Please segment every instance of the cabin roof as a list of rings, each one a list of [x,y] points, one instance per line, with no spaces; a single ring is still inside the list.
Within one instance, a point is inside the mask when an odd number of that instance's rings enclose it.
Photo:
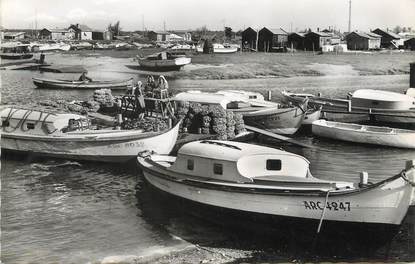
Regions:
[[[222,94],[204,93],[205,92],[195,91],[189,91],[187,92],[183,92],[176,95],[173,99],[173,100],[178,101],[193,102],[209,104],[217,104],[221,105],[225,110],[227,105],[231,102],[228,97]]]
[[[353,31],[355,32],[351,32],[350,34],[354,34],[353,33],[361,37],[369,39],[380,39],[381,37],[381,36],[372,32],[367,32],[357,31]]]
[[[273,148],[250,144],[238,142],[225,141],[213,140],[205,140],[201,141],[197,141],[188,143],[178,150],[178,154],[212,159],[219,160],[223,160],[237,162],[241,158],[247,156],[261,155],[268,154],[281,154],[289,156],[295,156],[304,160],[308,161],[304,158],[298,155]]]
[[[380,90],[366,89],[361,89],[356,91],[352,94],[352,98],[359,98],[371,100],[388,101],[405,101],[414,102],[415,98],[412,97],[408,95],[393,92]]]
[[[25,34],[25,32],[4,32],[4,36],[13,37],[14,37]]]

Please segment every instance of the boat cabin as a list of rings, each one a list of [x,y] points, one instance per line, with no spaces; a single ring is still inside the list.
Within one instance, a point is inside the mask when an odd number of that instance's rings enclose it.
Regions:
[[[29,53],[31,52],[29,44],[11,44],[9,45],[2,45],[0,49],[2,53]]]
[[[2,128],[2,132],[7,133],[15,133],[35,135],[40,135],[40,136],[60,133],[86,129],[90,126],[89,120],[82,116],[74,114],[55,114],[46,112],[30,110],[10,108],[7,108],[1,111]]]
[[[392,92],[379,90],[365,89],[360,89],[351,94],[351,101],[352,107],[360,107],[376,109],[401,110],[406,110],[415,109],[415,98],[408,95]]]
[[[178,173],[201,178],[231,182],[246,183],[253,182],[256,180],[297,180],[309,177],[309,162],[304,158],[298,155],[276,149],[250,144],[226,141],[206,140],[185,144],[178,152],[176,160],[168,169]]]

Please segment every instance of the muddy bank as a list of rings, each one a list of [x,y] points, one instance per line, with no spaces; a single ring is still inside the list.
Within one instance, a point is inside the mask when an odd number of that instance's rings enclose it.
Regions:
[[[194,54],[192,57],[192,64],[185,66],[181,71],[173,72],[169,72],[168,76],[172,79],[244,79],[278,77],[313,76],[354,75],[384,75],[409,74],[409,63],[415,61],[415,52],[397,52],[391,51],[388,52],[356,53],[352,52],[337,54],[332,54],[328,53],[320,55],[306,52],[288,53],[248,53],[220,54]],[[64,54],[71,54],[83,57],[108,57],[120,59],[132,58],[139,54],[142,56],[148,55],[162,50],[155,48],[150,49],[132,50],[121,51],[117,50],[93,50],[71,51]],[[138,73],[143,72],[138,69]]]

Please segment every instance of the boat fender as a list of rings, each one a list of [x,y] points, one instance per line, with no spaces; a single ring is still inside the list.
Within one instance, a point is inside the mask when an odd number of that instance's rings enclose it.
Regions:
[[[368,185],[368,179],[369,177],[367,172],[361,172],[360,174],[360,178],[359,187],[361,188]]]

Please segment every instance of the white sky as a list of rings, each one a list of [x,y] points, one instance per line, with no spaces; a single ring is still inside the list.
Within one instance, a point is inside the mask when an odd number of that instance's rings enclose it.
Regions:
[[[330,26],[346,31],[348,23],[348,0],[0,0],[1,16],[1,24],[6,28],[34,28],[37,16],[37,28],[43,28],[68,27],[70,23],[78,23],[85,24],[94,29],[104,29],[109,24],[120,20],[121,28],[125,30],[141,30],[143,17],[145,26],[148,30],[161,30],[165,20],[167,30],[174,29],[195,29],[205,25],[210,29],[221,30],[224,25],[229,26],[235,31],[250,26],[260,28],[264,26],[279,27],[289,30],[292,24],[292,30],[308,28],[314,29],[318,27],[322,29]],[[364,31],[378,27],[391,29],[397,25],[415,28],[415,0],[352,0],[352,30],[360,29]]]

